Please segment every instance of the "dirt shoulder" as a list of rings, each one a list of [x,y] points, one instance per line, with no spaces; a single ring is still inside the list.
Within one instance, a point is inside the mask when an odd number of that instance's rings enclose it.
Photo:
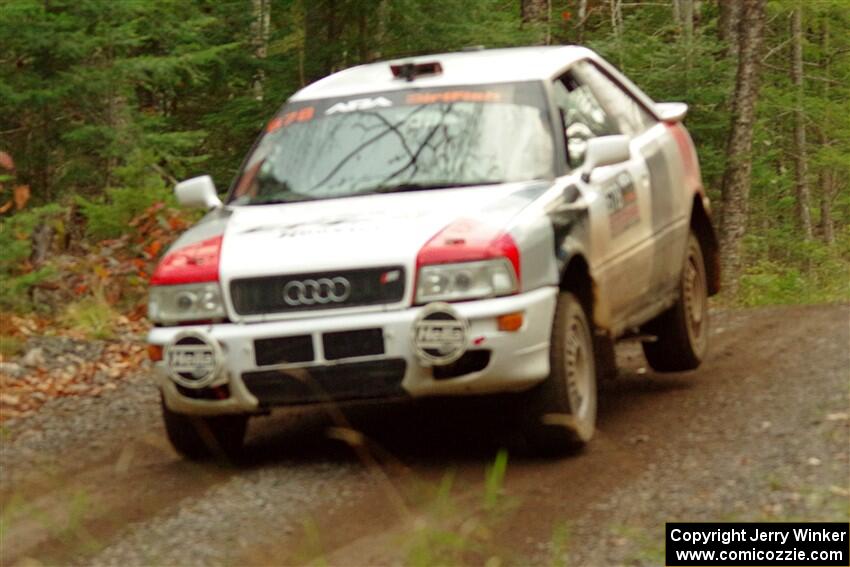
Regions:
[[[96,398],[68,398],[47,403],[38,413],[4,430],[1,456],[2,564],[14,566],[29,558],[45,563],[128,564],[299,564],[319,557],[331,564],[360,565],[400,564],[422,557],[416,545],[445,529],[461,535],[461,556],[477,560],[494,555],[523,564],[567,559],[570,564],[657,564],[663,554],[663,522],[675,520],[848,520],[850,368],[850,309],[846,306],[815,306],[715,313],[711,356],[700,370],[689,374],[653,375],[633,344],[618,348],[622,376],[602,389],[598,437],[584,453],[562,460],[532,459],[510,429],[504,405],[487,401],[468,404],[454,400],[349,409],[350,425],[369,438],[370,453],[381,467],[366,467],[345,444],[326,438],[329,421],[323,411],[284,412],[252,422],[247,462],[238,468],[184,463],[167,447],[159,421],[156,391],[143,374]],[[504,446],[510,461],[494,507],[484,509],[485,469]]]

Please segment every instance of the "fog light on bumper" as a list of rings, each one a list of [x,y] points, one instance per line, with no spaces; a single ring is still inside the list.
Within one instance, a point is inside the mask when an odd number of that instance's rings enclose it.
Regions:
[[[194,331],[185,331],[177,335],[174,340],[165,346],[163,356],[166,369],[171,379],[177,384],[186,388],[195,389],[203,388],[211,384],[220,373],[223,363],[223,354],[218,342],[202,333]]]
[[[466,351],[469,339],[469,326],[467,321],[450,305],[446,303],[436,302],[427,305],[422,309],[414,322],[413,327],[412,345],[419,361],[424,366],[437,366],[450,364],[460,358]]]

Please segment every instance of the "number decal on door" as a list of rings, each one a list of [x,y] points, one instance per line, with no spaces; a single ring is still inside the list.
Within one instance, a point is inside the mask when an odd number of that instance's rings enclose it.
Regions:
[[[612,236],[619,236],[629,228],[637,224],[640,219],[640,215],[634,181],[628,172],[621,172],[606,188],[604,194],[609,217]]]

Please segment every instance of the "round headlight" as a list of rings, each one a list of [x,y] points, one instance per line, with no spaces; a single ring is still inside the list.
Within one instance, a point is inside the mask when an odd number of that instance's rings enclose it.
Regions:
[[[472,284],[472,277],[470,273],[465,271],[461,271],[456,274],[454,280],[454,288],[458,291],[468,291]]]
[[[182,311],[188,311],[196,304],[197,298],[195,294],[187,291],[179,293],[177,297],[175,302],[178,309]]]

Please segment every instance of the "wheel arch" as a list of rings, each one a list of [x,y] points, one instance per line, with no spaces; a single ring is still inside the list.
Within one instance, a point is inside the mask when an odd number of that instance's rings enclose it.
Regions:
[[[597,327],[604,327],[600,318],[606,311],[600,307],[600,299],[597,286],[591,274],[589,264],[582,253],[572,254],[561,272],[559,286],[562,291],[569,291],[575,294],[584,306],[593,325]]]
[[[718,293],[720,289],[720,278],[721,271],[719,257],[719,245],[716,233],[702,195],[698,193],[694,194],[690,225],[700,244],[704,258],[708,288],[708,295],[712,296]]]

